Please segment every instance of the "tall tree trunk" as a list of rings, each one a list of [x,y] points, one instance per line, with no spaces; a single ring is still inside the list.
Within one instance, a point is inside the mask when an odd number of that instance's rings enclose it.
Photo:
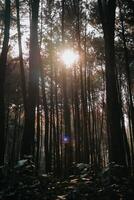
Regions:
[[[56,120],[56,174],[59,175],[61,174],[61,162],[60,157],[61,159],[60,150],[60,139],[59,132],[60,134],[59,123],[59,113],[58,98],[58,93],[57,89],[58,91],[57,84],[58,83],[57,76],[57,70],[56,67],[54,71],[55,73],[55,104]]]
[[[26,86],[25,75],[24,66],[23,59],[22,46],[21,37],[20,22],[20,7],[19,0],[16,0],[16,4],[17,16],[17,23],[18,39],[19,55],[20,66],[21,76],[21,81],[22,93],[23,97],[24,109],[26,111],[27,104],[26,99]]]
[[[37,172],[38,172],[40,165],[40,147],[41,133],[40,135],[41,131],[40,122],[41,121],[40,110],[40,97],[39,92],[38,90],[38,95],[37,110],[37,132],[36,136],[37,140],[37,144],[36,157],[36,166]]]
[[[132,165],[133,167],[134,159],[134,106],[132,93],[131,88],[131,79],[129,65],[128,51],[126,41],[125,29],[124,24],[122,9],[123,9],[121,5],[121,4],[120,0],[118,0],[119,11],[121,24],[122,34],[122,38],[124,49],[124,55],[125,65],[126,79],[127,83],[128,97],[128,114],[130,126],[130,138],[133,138],[133,141],[131,143],[131,147],[132,161]]]
[[[5,142],[5,88],[4,90],[5,84],[5,76],[7,60],[8,46],[9,41],[10,23],[10,0],[5,0],[5,21],[4,19],[5,24],[4,37],[2,51],[0,57],[0,165],[2,165],[4,164],[4,160]]]
[[[72,151],[72,146],[71,129],[71,125],[70,112],[70,108],[68,100],[67,85],[67,76],[66,72],[67,72],[65,68],[64,67],[63,65],[62,72],[62,76],[63,92],[63,101],[64,109],[63,107],[64,117],[64,123],[65,127],[64,132],[64,137],[67,137],[69,142],[65,143],[65,167],[66,169],[70,167],[71,166],[72,158],[72,154],[71,149]],[[65,0],[62,0],[62,43],[64,46],[65,40],[64,34],[65,28],[65,23],[64,23],[65,21],[64,17],[65,13]]]
[[[126,166],[125,152],[124,147],[123,138],[123,134],[121,126],[121,121],[120,110],[121,108],[119,103],[118,90],[117,84],[116,67],[115,59],[114,40],[115,20],[115,16],[116,0],[110,1],[111,0],[103,2],[105,1],[98,0],[99,8],[102,24],[104,34],[105,50],[106,71],[106,89],[107,109],[107,126],[110,139],[110,143],[109,156],[111,162],[114,162],[118,164],[124,165]]]
[[[25,118],[25,125],[23,138],[22,145],[22,154],[25,155],[23,154],[29,155],[29,154],[33,155],[34,151],[34,146],[35,126],[35,109],[37,105],[38,94],[39,86],[39,82],[40,56],[40,52],[38,42],[38,20],[39,4],[39,0],[32,0],[30,6],[31,11],[30,38],[30,49],[29,68],[29,75],[28,102],[28,107]]]
[[[40,66],[40,73],[41,81],[42,97],[43,105],[45,117],[45,134],[44,138],[45,154],[45,166],[46,174],[49,170],[49,154],[48,156],[49,152],[48,143],[49,127],[50,129],[49,124],[49,113],[48,104],[46,96],[46,93],[44,79],[43,72],[42,63]]]
[[[17,16],[17,23],[18,39],[19,55],[20,68],[21,78],[21,85],[22,93],[24,108],[24,121],[26,124],[26,120],[27,106],[27,99],[26,84],[25,76],[24,65],[23,59],[22,46],[21,37],[20,22],[20,5],[19,0],[16,0],[16,4]]]

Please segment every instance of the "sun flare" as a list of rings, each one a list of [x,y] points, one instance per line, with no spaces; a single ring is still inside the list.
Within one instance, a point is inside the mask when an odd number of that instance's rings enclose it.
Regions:
[[[66,67],[70,67],[78,61],[79,57],[78,53],[71,49],[65,49],[61,54],[61,59],[66,66]]]

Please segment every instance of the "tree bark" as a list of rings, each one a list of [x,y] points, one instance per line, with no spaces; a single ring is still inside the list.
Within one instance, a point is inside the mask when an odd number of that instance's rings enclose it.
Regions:
[[[23,98],[24,108],[25,112],[27,107],[26,96],[26,84],[25,75],[24,66],[23,59],[22,46],[21,37],[20,22],[20,7],[19,0],[16,0],[16,4],[17,16],[17,23],[18,39],[19,55],[20,66],[21,76],[21,82],[22,92]]]
[[[98,0],[99,8],[102,24],[104,34],[105,50],[106,73],[106,91],[107,111],[107,124],[108,132],[110,139],[109,150],[109,154],[110,162],[114,162],[118,164],[124,165],[126,166],[125,152],[124,148],[123,139],[123,134],[121,124],[121,117],[120,113],[121,106],[119,103],[118,90],[117,83],[116,68],[115,57],[114,40],[115,20],[115,16],[116,0],[104,2],[105,1]]]
[[[7,60],[7,55],[9,47],[8,46],[9,41],[10,27],[10,0],[5,0],[5,24],[4,37],[2,51],[0,57],[0,165],[2,165],[4,164],[4,160],[5,142],[5,87],[5,76]]]
[[[29,68],[29,76],[28,95],[28,103],[27,101],[28,107],[25,118],[25,124],[23,137],[22,146],[22,154],[31,155],[33,155],[34,151],[34,146],[35,126],[35,109],[37,105],[38,94],[39,86],[39,72],[40,66],[39,68],[40,62],[40,53],[38,41],[38,22],[39,4],[39,0],[33,0],[31,3],[30,7],[31,11],[30,38],[30,49]]]

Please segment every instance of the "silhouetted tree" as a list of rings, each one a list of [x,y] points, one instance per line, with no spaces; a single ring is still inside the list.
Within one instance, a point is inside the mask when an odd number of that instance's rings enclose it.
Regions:
[[[5,0],[5,13],[4,22],[5,26],[4,31],[4,36],[2,50],[0,57],[0,165],[2,165],[4,164],[4,160],[5,142],[5,77],[7,61],[7,55],[9,47],[9,40],[10,22],[10,0]]]
[[[107,125],[109,137],[109,148],[110,146],[109,153],[110,161],[113,162],[126,166],[126,159],[125,154],[124,143],[121,116],[121,106],[119,100],[118,90],[117,81],[116,67],[115,58],[114,42],[115,22],[115,17],[116,1],[105,1],[98,0],[99,9],[103,30],[104,34],[105,50],[106,71],[106,88],[107,108]]]

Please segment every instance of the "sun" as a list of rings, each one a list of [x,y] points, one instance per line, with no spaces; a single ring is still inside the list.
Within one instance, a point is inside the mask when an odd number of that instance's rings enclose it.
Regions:
[[[65,49],[61,54],[61,59],[67,68],[71,67],[72,65],[76,63],[79,59],[79,57],[78,53],[71,49]]]

